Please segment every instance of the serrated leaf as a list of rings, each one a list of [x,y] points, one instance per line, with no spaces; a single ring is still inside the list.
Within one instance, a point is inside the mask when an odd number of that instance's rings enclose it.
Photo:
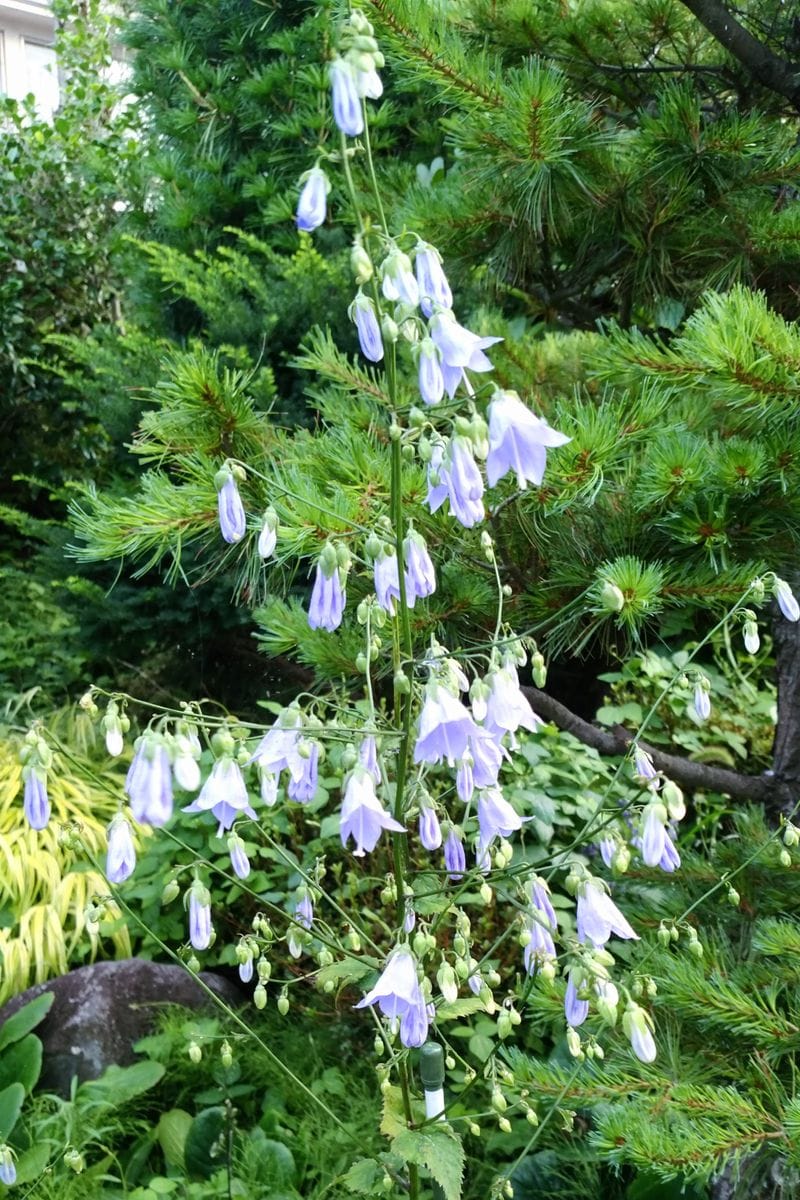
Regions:
[[[451,1128],[443,1124],[433,1125],[421,1130],[406,1130],[395,1137],[392,1143],[392,1150],[407,1162],[423,1166],[429,1171],[435,1182],[439,1184],[446,1200],[460,1200],[465,1159],[463,1147],[461,1141]]]
[[[49,1011],[54,1001],[54,994],[50,992],[45,992],[21,1008],[0,1027],[0,1051],[10,1044],[23,1038],[42,1021]]]
[[[342,1178],[342,1182],[349,1191],[373,1196],[379,1191],[379,1183],[383,1175],[383,1169],[376,1159],[360,1159],[355,1161]]]
[[[393,1137],[408,1129],[403,1106],[402,1093],[400,1087],[390,1086],[383,1091],[383,1103],[382,1118],[380,1128],[381,1133],[389,1137]]]
[[[471,996],[458,999],[451,1003],[445,1003],[439,1006],[436,1011],[437,1021],[451,1020],[470,1015],[478,1011],[486,1011],[484,1002],[478,996]]]
[[[322,987],[329,981],[336,983],[343,982],[356,982],[365,976],[374,972],[374,968],[363,960],[352,958],[347,958],[341,961],[333,963],[320,969],[317,975],[318,984]]]

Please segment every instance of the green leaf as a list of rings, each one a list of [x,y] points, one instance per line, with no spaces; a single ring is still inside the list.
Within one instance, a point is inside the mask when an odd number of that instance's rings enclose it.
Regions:
[[[444,1003],[437,1008],[436,1015],[438,1021],[457,1019],[461,1017],[468,1016],[478,1011],[485,1012],[485,1004],[478,996],[460,998],[451,1003]]]
[[[442,1123],[422,1130],[407,1130],[395,1137],[392,1144],[392,1151],[409,1163],[414,1163],[425,1167],[443,1191],[445,1200],[460,1200],[465,1159],[464,1151],[461,1141],[451,1128]]]
[[[108,1104],[115,1107],[126,1103],[155,1086],[165,1074],[165,1068],[163,1064],[150,1061],[145,1061],[126,1067],[110,1065],[99,1079],[86,1082],[79,1087],[76,1098]]]
[[[371,1159],[359,1159],[354,1162],[342,1178],[342,1183],[349,1191],[370,1196],[374,1196],[378,1193],[384,1170],[377,1160]]]
[[[219,1154],[212,1155],[212,1151],[224,1132],[226,1117],[225,1109],[220,1105],[202,1111],[193,1121],[187,1135],[184,1148],[184,1163],[188,1175],[208,1178],[222,1165]]]
[[[186,1140],[193,1120],[192,1115],[183,1109],[175,1108],[162,1114],[156,1128],[156,1136],[164,1155],[165,1160],[169,1167],[177,1169],[182,1169],[184,1165],[184,1153]]]
[[[21,1083],[15,1082],[0,1092],[0,1141],[7,1141],[18,1118],[25,1098],[25,1090]]]
[[[54,1001],[54,994],[50,992],[45,992],[21,1008],[0,1027],[0,1050],[14,1042],[22,1039],[43,1020],[49,1011]]]
[[[0,1057],[0,1089],[14,1082],[22,1083],[26,1094],[30,1094],[40,1075],[42,1062],[42,1041],[32,1032],[20,1041],[11,1044]]]
[[[40,1141],[20,1155],[16,1163],[17,1173],[17,1185],[32,1181],[42,1174],[48,1163],[50,1152],[50,1144],[45,1141]]]

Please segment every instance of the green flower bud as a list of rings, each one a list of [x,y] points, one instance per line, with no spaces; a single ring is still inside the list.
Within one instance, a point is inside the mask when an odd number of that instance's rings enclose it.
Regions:
[[[290,1003],[287,989],[285,987],[278,998],[277,1005],[278,1010],[283,1017],[289,1012]]]
[[[220,1055],[222,1065],[225,1069],[229,1069],[232,1066],[233,1060],[232,1050],[230,1045],[226,1039],[221,1046]]]
[[[188,1055],[193,1064],[197,1064],[202,1060],[202,1051],[200,1046],[195,1040],[189,1043],[188,1051]]]
[[[165,884],[161,894],[160,904],[163,906],[167,905],[178,896],[180,889],[177,880],[172,879]]]
[[[266,1007],[267,1001],[267,994],[266,989],[263,984],[259,983],[254,990],[253,995],[253,1003],[257,1009],[262,1010]]]
[[[362,285],[369,281],[375,271],[369,255],[361,243],[356,241],[351,248],[350,261],[350,265],[357,285]]]
[[[82,1173],[85,1168],[85,1161],[83,1155],[74,1148],[70,1148],[64,1155],[63,1161],[69,1168],[77,1174]]]

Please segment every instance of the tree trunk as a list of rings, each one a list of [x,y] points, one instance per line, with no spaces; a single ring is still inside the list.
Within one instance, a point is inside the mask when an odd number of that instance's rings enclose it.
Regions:
[[[800,621],[788,621],[781,615],[775,606],[773,628],[778,696],[778,716],[773,751],[773,770],[775,781],[775,803],[770,805],[772,809],[787,812],[800,800]],[[800,584],[800,576],[791,580],[794,592]]]

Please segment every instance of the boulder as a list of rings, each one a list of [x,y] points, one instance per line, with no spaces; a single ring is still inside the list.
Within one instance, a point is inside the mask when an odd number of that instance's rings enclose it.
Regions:
[[[0,1007],[0,1025],[25,1004],[46,991],[53,992],[55,1000],[47,1016],[35,1030],[43,1043],[44,1056],[40,1087],[68,1096],[73,1075],[82,1081],[99,1077],[110,1064],[127,1065],[136,1060],[133,1044],[152,1030],[156,1017],[167,1005],[178,1005],[193,1009],[216,1006],[194,978],[177,965],[156,963],[136,958],[113,962],[100,962],[76,969],[68,974],[30,988]],[[236,1008],[245,1002],[246,996],[235,983],[219,975],[204,971],[199,978],[230,1007]]]

